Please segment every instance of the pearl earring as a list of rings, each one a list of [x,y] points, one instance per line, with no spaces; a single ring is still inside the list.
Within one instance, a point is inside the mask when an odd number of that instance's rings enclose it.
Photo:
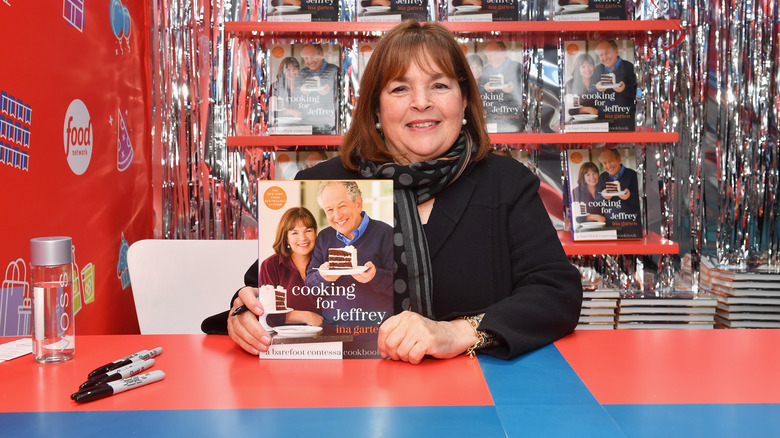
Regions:
[[[375,125],[375,126],[377,130],[381,130],[382,127],[380,122],[377,122]]]
[[[464,118],[462,120],[462,125],[465,126],[467,124],[467,120],[468,119]]]

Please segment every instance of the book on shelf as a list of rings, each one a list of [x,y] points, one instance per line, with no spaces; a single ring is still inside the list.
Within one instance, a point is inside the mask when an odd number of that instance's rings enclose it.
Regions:
[[[679,322],[620,322],[616,323],[616,328],[619,329],[710,329],[714,328],[715,324],[716,323],[696,322],[677,321]]]
[[[730,295],[722,293],[719,290],[708,289],[705,291],[718,298],[717,301],[724,304],[738,304],[761,305],[769,305],[771,306],[780,305],[780,297],[755,296],[743,295]]]
[[[563,124],[565,132],[631,132],[635,130],[636,108],[637,78],[634,67],[634,44],[632,40],[624,39],[605,39],[596,41],[564,41],[564,45]]]
[[[567,176],[571,231],[572,241],[596,240],[638,239],[643,237],[643,227],[641,209],[641,186],[636,168],[636,151],[632,148],[605,148],[603,149],[570,149],[566,151]]]
[[[268,133],[272,135],[336,135],[339,117],[341,48],[339,44],[318,44],[275,44],[270,47],[268,59],[270,83],[268,94]]]
[[[763,283],[774,283],[777,289],[780,289],[780,267],[764,265],[751,267],[745,267],[734,265],[722,265],[715,262],[710,258],[705,256],[700,259],[700,273],[711,278],[716,278],[722,281],[731,281],[733,285],[751,281]]]
[[[716,323],[719,326],[727,328],[780,328],[780,321],[767,321],[745,320],[730,320],[723,317],[719,315],[715,315]]]
[[[273,180],[291,180],[295,179],[295,175],[301,170],[309,168],[321,162],[337,156],[339,152],[333,151],[328,151],[321,149],[313,148],[308,150],[288,151],[273,151],[273,157],[274,169]]]
[[[708,277],[703,274],[700,278],[708,285],[715,289],[731,291],[736,294],[743,293],[739,291],[763,291],[769,294],[780,295],[780,282],[776,281],[761,281],[739,280],[728,280],[710,276]]]
[[[705,314],[715,314],[715,306],[652,306],[626,305],[621,307],[620,312],[624,314]]]
[[[353,212],[358,219],[366,222],[367,226],[358,239],[347,243],[340,240],[335,229],[329,223],[325,211],[333,204],[343,204],[341,197],[348,201],[346,189],[339,182],[262,180],[257,182],[258,198],[258,257],[261,262],[259,274],[259,299],[265,310],[259,321],[273,337],[268,352],[260,353],[260,358],[379,358],[376,343],[380,324],[392,314],[393,252],[392,238],[393,222],[393,192],[391,180],[365,180],[355,181],[362,204]],[[288,229],[294,226],[287,234],[289,244],[300,239],[312,249],[305,281],[286,281],[284,275],[271,275],[274,269],[284,271],[283,245],[276,242],[277,229]],[[300,218],[312,217],[317,229],[309,231],[311,227]],[[366,272],[375,274],[369,281],[355,279]],[[302,325],[320,317],[324,320],[321,325]],[[327,186],[320,195],[321,183],[336,184],[333,188]],[[274,284],[283,281],[288,284]]]
[[[497,40],[485,42],[471,42],[462,44],[465,53],[472,73],[477,81],[486,116],[486,128],[489,133],[516,133],[523,132],[525,120],[524,113],[523,46],[522,41]]]
[[[616,288],[596,288],[598,289],[583,290],[583,299],[596,298],[621,298],[621,291]]]
[[[518,21],[523,4],[518,0],[447,0],[447,21],[454,22],[482,22],[505,21]]]
[[[614,322],[611,323],[578,323],[575,328],[575,330],[614,330]]]
[[[757,312],[775,313],[780,314],[780,305],[764,305],[742,304],[730,304],[719,301],[716,309],[722,310],[724,312],[731,312],[735,313],[739,312],[746,313]]]
[[[556,21],[589,21],[612,20],[627,20],[626,5],[626,0],[553,0],[553,19]]]
[[[583,315],[579,317],[579,323],[614,323],[615,318],[614,315]]]
[[[651,292],[644,296],[635,296],[638,294],[624,294],[619,303],[621,307],[630,306],[645,306],[649,307],[666,306],[713,307],[717,306],[718,299],[712,295],[707,293],[696,293],[689,291],[667,291],[665,292]]]
[[[710,282],[711,278],[707,278],[703,274],[700,278],[700,287],[719,296],[737,296],[760,297],[770,297],[768,298],[780,297],[780,288],[762,288],[758,289],[754,288],[745,288],[726,286],[718,283]]]
[[[430,17],[435,16],[433,9],[435,4],[428,1],[421,0],[415,1],[393,0],[356,0],[357,22],[398,22],[406,20],[428,21]]]
[[[338,22],[340,18],[341,2],[332,0],[327,2],[312,0],[267,0],[265,9],[266,13],[266,21],[273,22]]]
[[[766,321],[780,321],[780,313],[754,312],[734,312],[726,311],[722,309],[718,308],[716,314],[721,317],[727,319],[734,321],[735,320],[743,320]]]
[[[617,322],[685,322],[708,323],[714,323],[715,313],[707,314],[630,314],[618,313],[617,318]]]
[[[586,316],[609,315],[614,316],[615,312],[615,308],[603,307],[605,308],[597,307],[594,308],[590,307],[582,307],[579,315]]]
[[[608,299],[595,298],[591,299],[583,299],[582,306],[584,308],[616,308],[618,305],[618,299]]]

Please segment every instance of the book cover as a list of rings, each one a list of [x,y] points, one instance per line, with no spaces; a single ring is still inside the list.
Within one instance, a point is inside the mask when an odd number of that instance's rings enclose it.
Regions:
[[[305,252],[311,258],[305,270],[306,279],[282,275],[275,282],[271,271],[264,271],[262,262],[259,274],[259,299],[267,312],[259,319],[272,336],[271,348],[265,353],[260,353],[260,358],[379,358],[376,341],[380,324],[393,313],[393,248],[392,244],[393,200],[392,180],[328,181],[294,181],[262,180],[257,182],[258,196],[258,253],[260,262],[277,260],[272,266],[288,264]],[[287,243],[296,247],[286,261],[278,254],[281,240],[277,240],[280,229],[287,229]],[[301,219],[302,215],[313,218],[315,229]],[[300,320],[317,321],[322,317],[322,325],[302,324]],[[293,229],[289,217],[297,217]]]
[[[605,149],[571,149],[566,152],[572,241],[593,240],[636,239],[644,237],[640,198],[641,194],[638,174],[636,170],[636,154],[633,148],[623,148]]]
[[[523,83],[523,46],[521,41],[501,41],[474,42],[463,45],[467,60],[478,85],[486,113],[488,133],[496,133],[523,132],[525,120],[524,113],[525,105]]]
[[[481,22],[504,21],[518,21],[520,16],[520,9],[523,5],[517,0],[447,0],[447,20],[451,22]]]
[[[273,22],[336,22],[340,20],[341,3],[337,0],[267,0],[266,9],[266,21]]]
[[[339,111],[341,51],[339,44],[280,44],[269,47],[269,75],[271,79],[268,95],[268,133],[274,135],[309,135],[313,134],[328,135],[337,134]]]
[[[626,7],[625,0],[553,0],[553,19],[557,21],[589,21],[612,20],[623,20],[627,19]]]
[[[564,41],[564,52],[563,91],[564,97],[563,108],[564,118],[563,123],[565,132],[629,132],[635,130],[637,83],[637,78],[634,66],[634,42],[627,39],[604,39],[602,40],[576,41]]]
[[[406,20],[428,21],[430,17],[434,17],[433,8],[435,5],[428,0],[356,0],[357,22],[398,22]]]
[[[274,169],[273,180],[291,180],[295,179],[295,175],[301,170],[309,168],[323,161],[325,161],[338,155],[338,151],[327,151],[320,148],[315,149],[292,151],[273,151],[273,157]]]

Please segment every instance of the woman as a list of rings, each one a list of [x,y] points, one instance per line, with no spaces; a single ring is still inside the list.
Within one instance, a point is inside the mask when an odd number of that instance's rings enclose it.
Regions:
[[[576,202],[581,202],[585,204],[587,214],[583,216],[578,216],[578,221],[591,222],[605,222],[606,219],[602,212],[601,208],[590,203],[603,199],[597,189],[599,181],[599,168],[593,163],[587,160],[579,169],[577,182],[578,186],[573,191],[573,200]]]
[[[392,28],[378,43],[361,81],[361,94],[354,111],[352,125],[342,141],[340,156],[298,173],[298,179],[330,179],[391,178],[395,181],[396,269],[394,298],[395,314],[382,323],[377,339],[381,356],[417,364],[425,357],[448,358],[477,350],[501,358],[514,357],[547,344],[571,332],[578,322],[582,297],[579,271],[567,259],[537,192],[539,181],[526,167],[512,159],[491,154],[479,92],[461,48],[449,31],[437,22],[420,23],[409,21]],[[231,322],[249,346],[264,351],[270,340],[252,315],[245,314]],[[252,309],[258,300],[250,293],[243,292],[234,303],[234,307],[245,303]]]
[[[305,285],[306,270],[311,259],[317,232],[316,220],[310,211],[303,207],[295,207],[286,211],[280,220],[273,245],[274,254],[265,259],[260,266],[258,278],[258,262],[255,262],[245,275],[245,284],[249,285],[236,292],[230,304],[243,290],[256,296],[258,292],[257,285],[270,284],[276,286],[282,286],[287,289],[287,306],[295,310],[285,314],[268,315],[267,321],[270,325],[291,324],[304,324],[321,327],[323,320],[316,307],[314,297],[290,293],[295,289]],[[236,319],[228,317],[227,312],[208,318],[201,327],[205,333],[226,333],[245,349],[250,348],[231,330],[230,321]]]
[[[271,86],[270,96],[275,104],[275,117],[301,117],[302,114],[300,109],[299,104],[295,98],[301,95],[300,90],[296,87],[300,69],[300,63],[295,57],[286,57],[281,61],[277,75],[275,80]]]
[[[566,94],[571,94],[579,97],[579,106],[570,109],[569,114],[599,114],[595,104],[595,100],[590,96],[598,92],[595,86],[595,82],[593,76],[595,69],[595,61],[589,54],[584,53],[575,58],[572,77],[565,85]]]

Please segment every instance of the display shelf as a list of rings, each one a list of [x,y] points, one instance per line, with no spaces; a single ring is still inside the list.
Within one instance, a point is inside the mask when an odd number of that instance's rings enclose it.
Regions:
[[[633,132],[591,133],[530,133],[490,134],[491,144],[551,144],[638,143],[677,143],[680,134],[660,132],[648,129],[644,129]],[[231,136],[227,138],[227,145],[237,147],[264,147],[268,148],[298,146],[338,146],[341,141],[341,136],[337,135],[261,135],[256,136]]]
[[[440,22],[451,31],[461,34],[466,33],[489,33],[493,32],[524,33],[607,32],[616,32],[624,34],[643,34],[659,32],[681,31],[680,20],[612,20],[608,21],[515,21],[485,22]],[[225,22],[224,28],[226,32],[237,34],[250,33],[300,34],[368,33],[388,31],[399,22],[243,22]]]
[[[649,233],[645,238],[641,239],[598,241],[572,241],[570,232],[566,231],[558,231],[558,236],[562,244],[565,251],[568,256],[582,255],[649,255],[670,254],[674,255],[679,253],[679,244],[664,238],[654,233]]]

